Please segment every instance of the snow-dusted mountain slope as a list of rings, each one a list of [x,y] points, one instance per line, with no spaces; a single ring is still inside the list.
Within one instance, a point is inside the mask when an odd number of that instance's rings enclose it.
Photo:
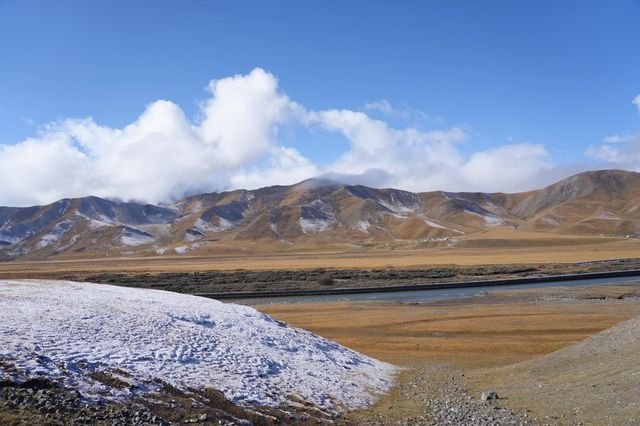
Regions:
[[[33,280],[29,281],[0,281],[0,379],[21,380],[42,376],[79,390],[85,398],[120,400],[140,396],[152,396],[166,383],[188,393],[190,389],[216,388],[234,402],[244,405],[287,406],[289,402],[300,399],[330,412],[366,407],[374,402],[392,383],[395,367],[370,358],[306,331],[291,327],[251,308],[198,297],[159,291],[134,289],[78,282]],[[105,373],[131,386],[109,386],[92,378],[96,372]]]
[[[415,193],[394,189],[378,189],[357,185],[347,185],[321,179],[311,179],[295,185],[192,195],[165,207],[89,197],[61,200],[46,206],[22,207],[0,207],[0,261],[13,259],[96,258],[111,256],[207,255],[259,249],[267,251],[288,250],[292,247],[325,248],[328,244],[369,247],[395,241],[413,247],[454,245],[462,239],[490,231],[502,230],[598,236],[637,236],[640,232],[640,173],[617,170],[603,170],[579,174],[542,189],[516,194],[452,192],[438,191]]]

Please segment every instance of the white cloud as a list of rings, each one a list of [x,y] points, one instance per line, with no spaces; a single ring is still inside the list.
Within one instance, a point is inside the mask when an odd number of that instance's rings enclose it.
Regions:
[[[319,169],[309,160],[303,156],[295,149],[280,146],[273,148],[268,162],[264,167],[256,166],[244,171],[240,171],[233,176],[230,181],[231,187],[236,188],[254,189],[273,184],[286,185],[294,184],[311,177],[318,175]]]
[[[366,155],[374,156],[382,150],[391,146],[397,142],[399,138],[399,132],[389,128],[385,122],[369,118],[365,113],[348,110],[334,110],[336,109],[317,112],[309,112],[307,115],[308,122],[318,124],[327,130],[341,132],[350,142],[353,150]]]
[[[606,143],[588,148],[587,153],[591,157],[604,162],[608,166],[640,171],[640,134],[627,139],[622,143],[611,144]]]
[[[631,135],[623,135],[616,134],[605,137],[602,142],[609,143],[620,143],[625,142],[633,138],[633,136]]]
[[[541,171],[552,168],[547,150],[542,145],[523,143],[519,144],[506,145],[473,154],[460,169],[461,175],[465,178],[469,188],[476,191],[496,191],[496,182],[502,182],[499,186],[500,191],[509,192],[535,188],[545,183],[545,178],[541,175]]]
[[[79,195],[83,193],[83,183],[87,178],[84,165],[88,162],[86,156],[75,148],[66,135],[58,134],[51,134],[39,139],[29,139],[18,145],[0,147],[0,204],[5,205],[22,205],[49,202],[67,195]]]
[[[34,126],[35,122],[33,119],[26,117],[21,117],[21,119],[25,125],[30,126]]]
[[[418,191],[440,189],[476,191],[514,191],[533,188],[550,182],[542,171],[553,168],[546,150],[542,145],[522,144],[511,144],[477,152],[467,158],[458,146],[470,138],[466,130],[456,127],[446,130],[423,131],[412,128],[400,130],[390,128],[385,122],[372,119],[363,113],[344,110],[330,110],[309,113],[307,118],[329,130],[341,132],[351,143],[351,148],[328,168],[329,175],[352,182],[359,180],[378,186],[389,186]]]
[[[393,105],[387,100],[384,99],[364,104],[364,108],[365,110],[379,113],[387,117],[400,119],[404,121],[413,121],[433,125],[442,125],[444,121],[442,118],[436,115],[431,115],[419,110],[414,109],[407,105],[401,105],[400,107]]]
[[[211,82],[209,87],[212,97],[203,108],[204,118],[199,129],[203,140],[207,143],[215,145],[219,159],[230,165],[239,165],[256,159],[271,147],[277,136],[278,125],[288,120],[295,114],[299,107],[278,91],[278,83],[274,76],[257,67],[247,76],[240,75]]]
[[[341,109],[314,111],[292,101],[279,89],[277,78],[259,67],[249,73],[213,81],[207,86],[211,96],[201,107],[198,121],[189,119],[178,105],[162,99],[151,103],[139,117],[123,128],[112,128],[95,123],[92,119],[68,119],[41,127],[38,136],[10,146],[0,146],[0,205],[25,205],[51,202],[59,198],[91,195],[154,202],[169,201],[189,193],[237,188],[253,188],[276,184],[291,184],[307,178],[323,174],[373,186],[390,186],[412,190],[459,190],[510,191],[529,189],[549,181],[554,167],[544,147],[530,144],[511,144],[473,152],[469,132],[459,126],[446,129],[423,130],[412,127],[394,128],[384,121],[372,118],[364,112]],[[292,147],[283,145],[279,137],[288,126],[312,132],[319,130],[341,134],[349,143],[349,148],[321,167]],[[393,107],[386,101],[369,104],[370,109],[393,111]],[[609,153],[610,158],[617,158],[615,153]]]
[[[209,87],[212,97],[202,107],[200,124],[191,122],[177,105],[163,99],[149,105],[140,117],[122,129],[114,129],[96,124],[92,119],[72,119],[50,124],[42,128],[39,136],[11,146],[2,146],[0,152],[0,178],[5,184],[0,187],[0,203],[11,205],[22,205],[51,202],[59,198],[92,195],[152,202],[168,201],[190,192],[225,189],[229,187],[235,173],[243,167],[277,154],[279,150],[273,150],[278,126],[288,121],[298,107],[279,91],[275,77],[261,69],[255,69],[250,74],[213,81]]]
[[[409,112],[405,110],[401,110],[394,108],[388,100],[380,100],[364,104],[365,109],[372,111],[377,111],[384,114],[394,116],[398,116],[406,118],[410,116]]]
[[[605,138],[600,146],[592,146],[587,149],[586,154],[591,157],[602,162],[608,167],[615,167],[637,171],[640,171],[640,134],[634,135],[625,135],[621,136],[617,134]],[[640,110],[640,94],[633,99],[632,103]]]

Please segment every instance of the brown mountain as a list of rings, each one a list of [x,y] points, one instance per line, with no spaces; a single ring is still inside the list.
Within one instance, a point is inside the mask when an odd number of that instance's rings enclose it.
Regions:
[[[171,205],[164,206],[107,200],[95,197],[61,200],[49,205],[22,208],[0,207],[0,258],[99,257],[103,256],[224,253],[252,250],[310,250],[334,247],[384,248],[389,245],[415,247],[457,245],[470,239],[476,241],[492,231],[501,230],[514,234],[535,232],[566,235],[619,237],[640,234],[640,174],[621,170],[604,170],[578,174],[542,189],[521,193],[456,193],[439,191],[415,193],[394,189],[378,189],[321,179],[313,179],[289,186],[272,186],[251,191],[243,190],[189,196]]]

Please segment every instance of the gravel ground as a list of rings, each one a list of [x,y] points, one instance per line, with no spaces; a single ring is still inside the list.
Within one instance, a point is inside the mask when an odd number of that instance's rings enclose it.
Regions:
[[[39,386],[13,386],[6,383],[0,383],[0,424],[12,425],[10,424],[83,425],[167,425],[167,422],[143,407],[139,407],[110,404],[86,404],[77,392],[55,389],[38,389]]]
[[[530,419],[525,411],[520,413],[502,406],[501,400],[480,401],[480,395],[473,395],[469,392],[464,375],[452,367],[434,365],[413,367],[407,371],[401,384],[395,388],[393,393],[369,412],[354,413],[344,420],[344,424],[367,424],[383,426],[390,425],[504,425],[515,426],[540,424],[534,419]]]
[[[98,402],[85,400],[79,392],[65,388],[46,380],[33,380],[18,384],[0,380],[0,426],[7,426],[77,426],[143,426],[188,424],[238,426],[270,426],[286,424],[297,425],[320,425],[333,424],[332,418],[310,407],[288,408],[284,410],[267,407],[248,408],[235,405],[216,392],[210,392],[197,399],[186,396],[174,389],[169,389],[154,400],[138,400],[128,403]]]
[[[499,387],[510,395],[510,406],[527,407],[544,416],[545,421],[556,421],[561,424],[622,425],[640,425],[640,366],[640,317],[624,322],[573,345],[533,360],[509,366],[475,372],[473,380],[482,383],[493,382],[493,386]]]

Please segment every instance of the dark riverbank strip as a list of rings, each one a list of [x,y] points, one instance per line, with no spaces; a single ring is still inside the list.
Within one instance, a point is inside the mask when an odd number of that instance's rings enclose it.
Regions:
[[[306,290],[272,291],[246,292],[202,293],[195,293],[196,296],[217,299],[273,298],[278,297],[313,296],[345,295],[352,294],[377,293],[434,290],[515,285],[554,282],[560,282],[593,279],[601,279],[621,277],[640,277],[640,268],[627,270],[569,274],[540,276],[457,282],[448,282],[425,284],[403,285],[380,287],[338,288]]]

